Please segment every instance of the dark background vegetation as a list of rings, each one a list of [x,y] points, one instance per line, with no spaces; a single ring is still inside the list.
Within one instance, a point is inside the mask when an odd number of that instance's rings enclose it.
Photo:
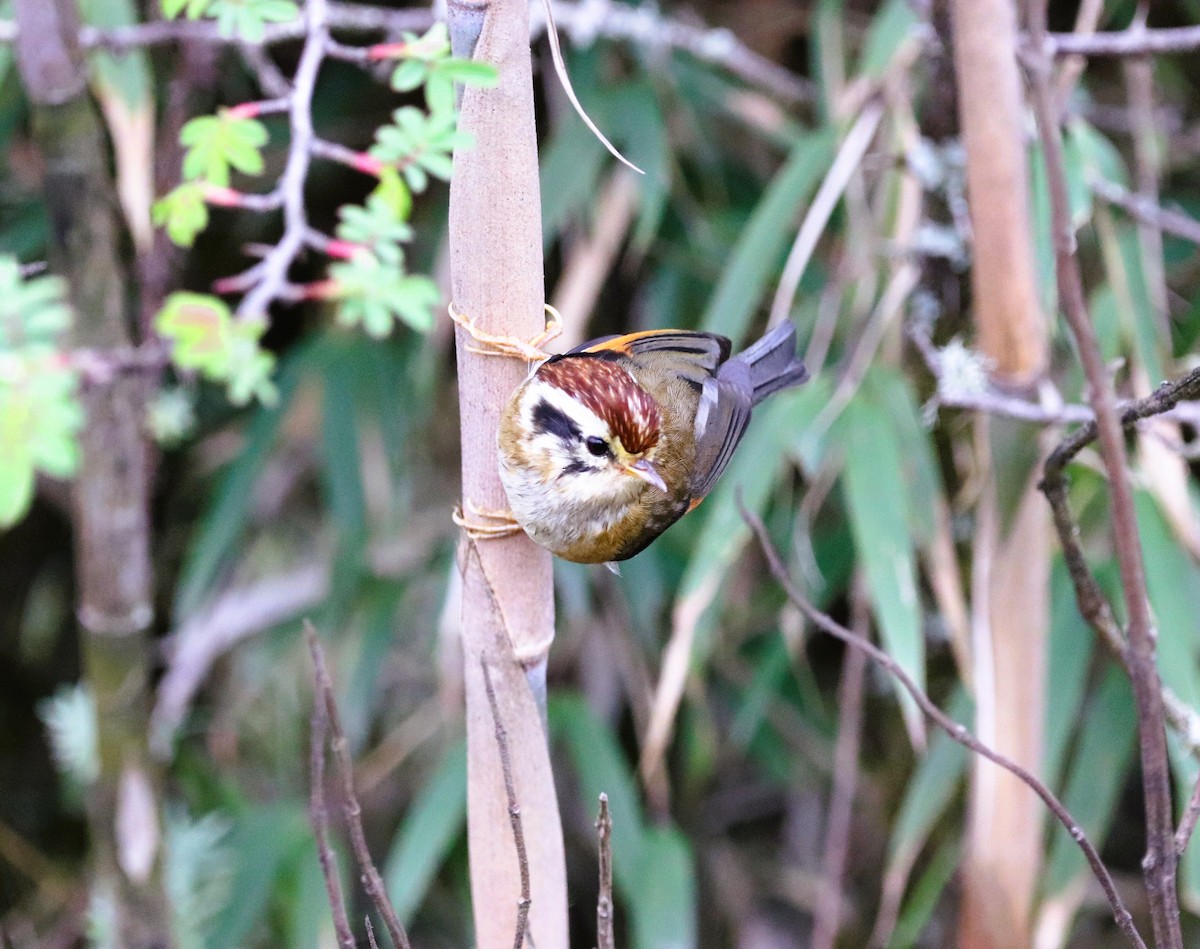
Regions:
[[[939,346],[974,338],[946,10],[938,4],[761,1],[670,5],[655,14],[722,25],[797,77],[798,97],[747,84],[679,50],[611,39],[566,44],[573,82],[597,121],[648,174],[631,185],[564,104],[542,39],[535,47],[549,300],[576,267],[599,270],[586,312],[564,313],[594,335],[667,325],[718,329],[743,342],[760,328],[795,228],[832,158],[832,130],[846,131],[845,85],[885,75],[921,131],[916,153],[885,123],[819,243],[792,310],[815,380],[762,413],[720,491],[615,577],[601,570],[556,563],[559,638],[551,655],[549,718],[567,846],[573,929],[581,946],[594,940],[596,792],[614,798],[620,945],[805,946],[823,894],[823,851],[839,722],[852,702],[863,714],[839,945],[866,946],[889,872],[907,881],[891,946],[954,946],[967,754],[937,735],[916,751],[891,683],[868,667],[859,694],[839,699],[845,650],[809,630],[769,577],[734,509],[734,487],[744,490],[816,602],[849,625],[894,605],[864,575],[863,546],[887,545],[918,584],[907,651],[924,650],[930,695],[969,721],[970,701],[952,623],[932,585],[930,552],[939,535],[952,545],[951,583],[968,592],[975,499],[972,412],[931,403],[938,385],[907,333],[923,324]],[[463,739],[454,593],[458,466],[453,339],[445,320],[427,337],[402,329],[383,342],[337,328],[323,307],[279,308],[267,341],[280,356],[278,407],[233,410],[219,391],[183,379],[196,404],[195,429],[156,457],[153,510],[159,682],[220,622],[238,636],[214,654],[178,721],[154,717],[165,780],[169,881],[183,946],[329,946],[328,911],[306,814],[310,673],[299,618],[311,616],[326,643],[354,756],[370,842],[417,946],[469,946]],[[30,515],[0,536],[0,936],[15,946],[75,946],[87,927],[87,836],[79,788],[53,762],[45,718],[78,733],[62,697],[79,682],[69,510],[63,485],[46,482]],[[1143,826],[1129,690],[1077,615],[1061,562],[1052,570],[1044,776],[1075,807],[1136,909]],[[1200,326],[1200,259],[1192,242],[1164,238],[1171,333],[1150,354],[1136,341],[1150,291],[1135,248],[1136,225],[1120,211],[1085,196],[1080,250],[1095,320],[1123,394],[1134,396],[1149,364],[1171,377],[1194,365]],[[1185,700],[1200,700],[1200,614],[1195,465],[1187,463],[1184,524],[1155,497],[1153,461],[1138,459],[1138,511],[1159,632],[1187,661],[1167,675]],[[43,259],[47,230],[25,99],[13,68],[0,81],[0,252]],[[1155,60],[1162,203],[1200,216],[1200,59],[1193,52]],[[1082,145],[1070,170],[1081,183],[1094,168],[1128,186],[1133,157],[1121,64],[1096,60],[1067,104]],[[1116,946],[1115,929],[1064,833],[1047,825],[1038,897],[1043,913],[1071,908],[1070,946]],[[324,136],[361,148],[397,102],[368,72],[336,62],[323,72],[313,112]],[[665,642],[698,604],[690,671],[664,765],[644,787],[636,776]],[[270,219],[217,210],[178,280],[196,290],[244,265],[243,245],[274,238]],[[1075,467],[1072,495],[1094,567],[1113,579],[1105,491],[1093,459]],[[444,274],[446,190],[439,184],[417,200],[413,270]],[[339,204],[361,200],[370,184],[352,172],[322,164],[306,192],[315,224],[331,231]],[[257,97],[252,75],[233,48],[223,49],[200,111]],[[1070,403],[1085,398],[1072,347],[1056,329],[1050,378]],[[923,192],[918,223],[899,227],[893,211],[904,174],[916,175]],[[1181,870],[1187,933],[1199,940],[1200,881],[1191,858]],[[1045,199],[1034,184],[1035,256],[1051,300]],[[896,266],[913,261],[917,280],[893,313],[878,307]],[[1152,26],[1197,23],[1200,2],[1155,3]],[[589,235],[606,212],[617,216],[614,250],[598,249]],[[274,118],[267,181],[277,175],[287,127]],[[173,77],[170,48],[152,54],[161,100]],[[1124,28],[1134,4],[1106,2],[1102,27]],[[1051,29],[1070,31],[1077,5],[1053,3]],[[1181,747],[1176,761],[1185,794],[1196,768]],[[297,47],[282,45],[270,53],[288,73]],[[1196,429],[1176,429],[1194,456]]]

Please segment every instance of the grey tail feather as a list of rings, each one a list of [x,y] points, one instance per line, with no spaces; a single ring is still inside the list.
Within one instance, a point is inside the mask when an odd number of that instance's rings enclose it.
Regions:
[[[809,375],[802,361],[796,356],[795,329],[791,322],[783,322],[752,345],[731,359],[729,363],[740,363],[748,368],[752,389],[752,403],[757,404],[776,391],[801,384],[808,379]]]

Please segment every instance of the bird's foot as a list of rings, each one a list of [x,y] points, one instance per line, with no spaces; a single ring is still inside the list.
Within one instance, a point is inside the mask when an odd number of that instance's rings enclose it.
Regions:
[[[473,319],[458,311],[451,302],[448,307],[448,312],[452,320],[466,331],[468,335],[480,345],[466,347],[468,351],[480,355],[501,356],[519,359],[532,363],[541,363],[551,356],[541,348],[562,334],[562,317],[555,308],[546,303],[545,309],[548,316],[544,330],[529,340],[524,340],[511,336],[490,334],[479,328]]]
[[[463,530],[469,538],[475,540],[498,539],[523,533],[523,529],[513,516],[510,510],[491,509],[476,505],[467,499],[464,505],[456,506],[452,516],[453,522]]]

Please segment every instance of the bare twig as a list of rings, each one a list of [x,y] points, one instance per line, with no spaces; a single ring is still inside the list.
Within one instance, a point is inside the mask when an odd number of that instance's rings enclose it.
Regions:
[[[1010,759],[980,742],[966,726],[953,720],[941,710],[888,653],[840,624],[811,604],[794,584],[761,519],[742,505],[739,497],[741,515],[756,536],[772,574],[789,600],[816,626],[853,648],[860,650],[884,668],[912,697],[927,717],[953,740],[1011,773],[1027,785],[1043,802],[1080,848],[1107,898],[1117,925],[1133,946],[1146,949],[1146,945],[1134,925],[1111,876],[1084,830],[1048,787],[1030,772]]]
[[[611,843],[612,821],[609,809],[607,793],[600,793],[599,798],[599,813],[596,823],[599,853],[599,890],[597,904],[597,949],[615,949],[615,942],[613,926],[613,891]]]
[[[659,47],[686,52],[700,60],[721,67],[749,85],[787,103],[811,101],[814,97],[814,84],[749,48],[727,29],[705,27],[664,17],[647,7],[631,7],[608,0],[583,0],[577,3],[555,3],[554,16],[561,28],[577,45],[589,45],[597,36],[626,41],[645,47]],[[245,48],[265,48],[300,39],[307,33],[303,17],[289,23],[267,24],[256,40],[234,39],[222,33],[214,21],[165,20],[114,28],[83,27],[79,33],[82,47],[120,53],[132,49],[191,41],[223,45],[235,42]],[[432,8],[388,9],[361,4],[330,2],[327,21],[330,28],[343,32],[396,34],[427,29],[436,20]],[[335,57],[362,62],[367,58],[350,47],[336,43],[329,52]],[[12,21],[0,21],[0,44],[16,41],[17,27]],[[535,22],[531,31],[535,35],[545,26],[543,17]]]
[[[1070,510],[1067,494],[1066,466],[1085,447],[1097,438],[1097,426],[1093,419],[1080,427],[1060,443],[1047,459],[1040,487],[1050,504],[1064,557],[1073,584],[1080,613],[1120,661],[1127,663],[1128,643],[1106,597],[1089,569],[1079,538],[1079,531]],[[1122,407],[1120,422],[1126,428],[1145,418],[1164,416],[1180,402],[1200,395],[1200,369],[1195,369],[1180,379],[1162,384],[1153,394]],[[1186,744],[1193,755],[1200,751],[1200,716],[1164,685],[1162,692],[1167,722]]]
[[[816,906],[811,949],[833,949],[838,933],[842,911],[841,891],[846,862],[850,826],[858,774],[858,763],[863,707],[863,692],[867,654],[857,649],[848,649],[845,654],[838,693],[839,727],[836,741],[834,778],[830,799],[823,859],[822,898]],[[856,591],[853,608],[854,616],[853,631],[861,639],[866,639],[868,619],[865,596],[861,591]]]
[[[507,732],[500,715],[490,671],[482,657],[480,661],[487,697],[493,718],[495,740],[502,768],[508,811],[518,862],[521,885],[514,942],[514,949],[522,949],[526,940],[531,896],[530,873],[519,804],[517,799]]]
[[[1145,576],[1122,431],[1113,390],[1087,308],[1080,269],[1075,254],[1075,235],[1070,214],[1061,131],[1051,83],[1051,60],[1045,55],[1028,60],[1035,113],[1045,159],[1060,302],[1077,346],[1089,387],[1104,466],[1109,479],[1114,543],[1129,622],[1126,658],[1137,709],[1148,844],[1142,866],[1157,946],[1161,949],[1183,949],[1178,903],[1170,779],[1162,692],[1155,659],[1155,636],[1147,598]],[[1028,0],[1027,17],[1034,50],[1045,50],[1046,0]]]
[[[631,6],[611,0],[582,0],[576,3],[554,3],[554,18],[561,31],[578,45],[586,47],[598,36],[616,40],[626,40],[641,47],[673,49],[684,51],[702,61],[717,65],[746,82],[786,102],[811,101],[814,97],[814,84],[748,48],[731,31],[693,25],[662,16],[652,5]],[[545,26],[535,3],[531,8],[531,34],[536,35]]]
[[[1178,856],[1182,857],[1188,845],[1200,815],[1200,778],[1198,778],[1194,786],[1175,837],[1175,850]]]
[[[373,925],[369,916],[365,916],[365,924],[369,946],[373,949],[379,949],[374,933]]]
[[[1119,207],[1140,222],[1151,224],[1165,232],[1200,245],[1200,221],[1182,212],[1163,207],[1155,202],[1139,195],[1131,193],[1117,184],[1099,177],[1093,177],[1088,184],[1095,195],[1107,203]]]
[[[852,176],[859,168],[884,115],[884,102],[880,99],[874,99],[867,102],[848,132],[830,168],[812,201],[792,245],[772,303],[769,319],[770,325],[776,325],[788,317],[802,276],[820,237],[825,231],[826,225]]]
[[[341,724],[332,683],[321,647],[311,623],[306,621],[305,630],[314,669],[317,700],[325,703],[332,738],[330,744],[342,780],[343,806],[352,846],[361,872],[364,888],[383,919],[396,949],[410,949],[409,938],[388,897],[381,877],[369,852],[362,823],[362,812],[354,788],[353,769],[344,732]]]
[[[341,949],[355,949],[356,945],[345,908],[345,902],[335,857],[329,842],[329,821],[325,798],[325,747],[328,728],[328,714],[323,695],[318,691],[314,699],[311,721],[310,752],[310,796],[309,815],[317,845],[320,864],[332,913],[336,938]]]
[[[271,303],[280,297],[287,283],[288,270],[303,247],[308,227],[304,195],[314,137],[311,108],[317,77],[326,52],[329,35],[329,12],[327,0],[308,0],[305,21],[305,40],[293,83],[289,114],[291,137],[286,165],[277,190],[283,195],[284,234],[262,262],[261,278],[238,305],[238,316],[256,317],[265,315]]]
[[[1048,56],[1059,57],[1071,55],[1090,56],[1139,56],[1190,52],[1200,48],[1200,26],[1153,29],[1135,28],[1118,32],[1104,32],[1087,34],[1067,33],[1043,34],[1042,47]],[[1035,50],[1039,44],[1039,38],[1030,30],[1030,44]]]

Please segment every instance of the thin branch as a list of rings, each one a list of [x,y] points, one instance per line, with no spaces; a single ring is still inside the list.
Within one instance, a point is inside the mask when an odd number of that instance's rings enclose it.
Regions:
[[[581,0],[575,3],[554,3],[554,19],[560,29],[575,45],[586,48],[599,36],[614,40],[625,40],[643,49],[674,49],[686,52],[701,61],[719,66],[737,77],[785,102],[804,102],[814,100],[814,84],[750,49],[731,30],[694,25],[663,16],[651,5],[632,6],[607,0]],[[535,3],[531,8],[531,35],[536,36],[545,26],[544,18]]]
[[[1133,28],[1118,32],[1102,32],[1089,34],[1063,33],[1044,34],[1045,38],[1044,48],[1047,56],[1060,57],[1071,55],[1090,56],[1139,56],[1190,52],[1200,49],[1200,26],[1150,29],[1146,28]],[[1035,50],[1038,42],[1031,30],[1030,44]]]
[[[521,887],[513,949],[522,949],[526,940],[531,899],[531,890],[529,866],[519,804],[517,799],[507,732],[501,718],[489,668],[485,659],[481,657],[480,662],[487,697],[493,719],[495,740],[502,770],[508,810],[518,862]]]
[[[1162,692],[1155,659],[1156,647],[1123,434],[1113,390],[1087,308],[1079,265],[1075,255],[1075,235],[1070,213],[1059,116],[1051,86],[1052,64],[1047,56],[1031,58],[1028,64],[1034,109],[1045,161],[1059,298],[1077,347],[1090,390],[1102,458],[1109,482],[1114,544],[1129,623],[1126,657],[1137,710],[1142,769],[1147,845],[1143,871],[1157,945],[1162,949],[1183,949],[1178,902],[1170,778]],[[1027,18],[1034,49],[1045,49],[1046,0],[1029,0]]]
[[[1081,450],[1097,438],[1097,425],[1092,419],[1063,440],[1047,458],[1039,487],[1050,505],[1065,560],[1075,591],[1077,604],[1081,614],[1097,633],[1113,655],[1127,665],[1128,643],[1105,595],[1090,570],[1080,540],[1079,531],[1069,507],[1066,467]],[[1177,380],[1163,384],[1151,395],[1122,407],[1121,424],[1127,428],[1144,419],[1165,416],[1182,401],[1200,395],[1200,367]],[[1164,685],[1162,695],[1167,722],[1183,741],[1194,756],[1200,753],[1200,715]]]
[[[792,245],[772,303],[769,319],[769,325],[777,325],[788,317],[802,276],[830,217],[854,173],[858,170],[884,115],[884,105],[882,99],[874,99],[867,102],[848,132],[836,156],[809,207]]]
[[[599,812],[596,824],[598,837],[599,887],[597,906],[597,949],[615,949],[615,940],[613,926],[613,892],[611,843],[612,821],[609,809],[607,793],[600,793],[599,798]]]
[[[1095,177],[1089,180],[1089,185],[1094,194],[1110,205],[1119,207],[1140,222],[1153,225],[1165,232],[1200,245],[1200,221],[1182,212],[1163,207],[1155,202],[1147,200],[1106,179]]]
[[[1082,424],[1094,422],[1095,412],[1086,405],[1065,402],[1049,382],[1044,382],[1039,388],[1040,401],[1035,402],[989,386],[983,388],[960,384],[949,377],[943,365],[942,351],[932,343],[927,328],[912,322],[907,329],[907,335],[917,348],[937,384],[937,390],[929,405],[979,411],[1038,424]],[[1190,401],[1190,395],[1183,394],[1174,398],[1167,408],[1156,402],[1152,411],[1138,409],[1143,400],[1120,401],[1116,404],[1122,413],[1134,412],[1123,425],[1135,424],[1151,416],[1168,419],[1194,425],[1200,422],[1200,404]],[[1200,388],[1195,388],[1193,393],[1200,397]],[[1094,428],[1088,441],[1095,438]],[[1186,446],[1175,446],[1178,451]]]
[[[364,888],[383,919],[396,949],[411,949],[407,934],[386,892],[386,888],[369,852],[362,823],[362,812],[354,788],[353,769],[332,683],[321,647],[312,624],[306,621],[305,632],[314,668],[314,677],[318,700],[325,703],[332,737],[330,745],[341,776],[345,816],[353,849],[361,872]]]
[[[979,741],[966,726],[953,720],[940,709],[889,654],[840,624],[811,604],[794,584],[761,519],[744,507],[739,497],[740,514],[756,536],[772,574],[789,600],[815,625],[852,648],[860,650],[884,668],[912,697],[927,717],[953,740],[1011,773],[1027,785],[1043,802],[1080,848],[1107,898],[1117,925],[1133,946],[1146,949],[1146,945],[1134,925],[1111,876],[1084,830],[1048,787],[1025,768]]]
[[[682,51],[722,69],[787,104],[814,100],[814,84],[747,47],[728,29],[707,27],[664,17],[647,7],[631,7],[608,0],[583,0],[577,3],[555,3],[554,18],[577,46],[589,46],[597,36],[633,43],[645,48],[664,48]],[[265,48],[303,38],[307,31],[302,17],[287,23],[265,25],[261,37],[253,41],[223,34],[215,21],[165,20],[114,28],[83,27],[79,33],[82,47],[118,52],[188,41]],[[345,32],[398,34],[405,31],[422,32],[436,20],[432,8],[391,10],[367,5],[330,2],[327,23],[331,29]],[[359,62],[367,58],[350,47],[334,43],[328,52],[333,57]],[[0,44],[14,42],[17,35],[16,23],[0,20]],[[544,17],[531,24],[532,36],[544,28]]]
[[[1177,856],[1182,857],[1188,845],[1200,814],[1200,777],[1198,777],[1179,825],[1175,839],[1175,848]]]
[[[324,698],[318,691],[314,701],[311,719],[310,754],[310,799],[309,814],[317,845],[320,864],[332,913],[336,938],[341,949],[355,949],[356,943],[349,922],[335,856],[329,842],[329,821],[325,798],[325,747],[328,728],[328,713]]]
[[[365,921],[368,943],[371,949],[380,949],[375,938],[373,926],[370,917],[366,915]]]
[[[812,949],[833,949],[836,942],[842,911],[842,887],[857,778],[864,697],[863,693],[867,655],[860,650],[852,649],[846,651],[838,692],[839,726],[836,742],[834,778],[830,798],[823,858],[822,897],[816,908],[811,945]],[[854,596],[853,610],[854,614],[853,632],[861,639],[866,639],[868,617],[865,595],[858,589]]]
[[[295,75],[289,113],[291,137],[286,164],[278,189],[284,196],[284,234],[262,262],[263,268],[260,282],[243,298],[237,310],[239,317],[256,317],[265,315],[271,303],[280,297],[287,283],[288,269],[304,246],[304,237],[308,230],[304,193],[311,157],[311,148],[314,137],[312,118],[312,102],[317,78],[325,53],[329,35],[329,9],[327,0],[308,0],[305,19],[306,37]]]

